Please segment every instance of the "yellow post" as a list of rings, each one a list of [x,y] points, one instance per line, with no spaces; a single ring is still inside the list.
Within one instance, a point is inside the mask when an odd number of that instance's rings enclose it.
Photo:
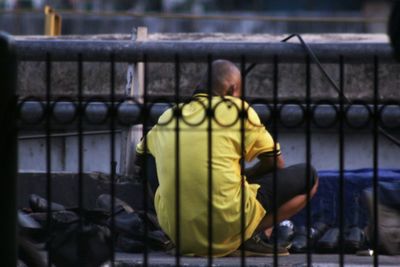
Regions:
[[[46,5],[44,9],[45,17],[45,27],[44,32],[45,30],[45,35],[50,36],[57,36],[61,35],[61,30],[62,20],[61,16],[54,11],[54,9],[47,5]]]

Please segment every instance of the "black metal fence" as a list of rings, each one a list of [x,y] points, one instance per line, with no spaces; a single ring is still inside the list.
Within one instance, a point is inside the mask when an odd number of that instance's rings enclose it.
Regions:
[[[106,125],[110,132],[110,184],[109,193],[114,198],[116,177],[115,134],[118,129],[137,124],[143,124],[143,136],[166,108],[174,106],[183,101],[179,86],[181,62],[207,62],[208,79],[210,83],[212,60],[220,58],[229,59],[237,63],[243,75],[243,92],[241,98],[247,101],[257,112],[263,122],[268,124],[272,135],[278,139],[280,126],[289,129],[295,127],[304,130],[305,146],[305,163],[311,163],[312,133],[317,128],[334,128],[338,133],[339,161],[338,213],[340,230],[338,255],[340,265],[344,266],[344,240],[345,220],[343,212],[345,206],[344,197],[344,131],[347,127],[371,131],[373,135],[373,213],[378,214],[378,163],[379,135],[386,136],[394,145],[399,146],[398,140],[386,131],[398,131],[399,125],[390,123],[396,121],[399,102],[382,103],[379,97],[379,69],[381,62],[392,62],[391,50],[388,44],[349,44],[343,47],[332,44],[311,44],[305,47],[295,43],[278,43],[274,44],[248,43],[244,44],[226,43],[145,42],[141,43],[131,43],[127,41],[49,41],[43,40],[14,42],[11,36],[2,35],[0,41],[0,80],[2,85],[0,101],[1,128],[0,169],[2,179],[2,212],[8,219],[2,235],[6,250],[3,259],[5,266],[16,266],[17,254],[17,236],[16,203],[17,163],[17,123],[23,126],[29,124],[44,129],[46,138],[46,197],[49,202],[53,200],[51,154],[52,144],[51,135],[55,125],[72,125],[76,128],[78,139],[78,201],[79,229],[82,234],[85,226],[83,203],[83,195],[89,193],[84,186],[83,149],[84,123]],[[175,64],[175,86],[173,99],[155,99],[148,96],[147,87],[151,74],[145,70],[144,94],[137,97],[117,98],[115,91],[115,62],[171,62]],[[344,62],[368,62],[373,64],[373,76],[371,80],[374,90],[373,99],[370,103],[354,104],[344,94]],[[17,100],[16,89],[17,61],[41,61],[46,63],[46,99],[40,99],[32,96]],[[282,103],[278,96],[279,64],[287,62],[305,63],[305,86],[306,98],[294,103]],[[110,80],[108,97],[101,99],[86,99],[83,94],[83,62],[98,61],[109,62]],[[340,74],[338,86],[326,73],[327,78],[338,91],[338,99],[316,102],[311,97],[311,65],[328,62],[337,64]],[[54,99],[51,86],[52,64],[56,61],[76,62],[78,82],[77,95],[70,98]],[[246,74],[258,63],[273,63],[273,100],[263,98],[251,99],[246,96]],[[212,158],[212,126],[215,110],[205,106],[206,113],[203,121],[208,122],[208,158]],[[215,260],[212,256],[212,213],[208,212],[209,252],[207,263],[210,267]],[[144,267],[149,265],[150,252],[147,235],[149,227],[147,222],[144,227],[146,245],[142,254]],[[212,179],[212,165],[208,171],[208,208],[213,209]],[[108,226],[113,236],[115,228],[114,217],[116,206],[115,199],[111,198],[110,209],[111,219]],[[308,243],[311,244],[311,208],[306,206],[306,220]],[[178,241],[181,224],[180,200],[178,196],[175,203]],[[147,181],[143,178],[143,210],[149,210]],[[180,151],[179,132],[184,121],[176,120],[176,155]],[[81,260],[78,264],[85,266],[83,242],[77,242],[76,248]],[[373,260],[374,266],[379,266],[378,245],[376,241],[370,245],[375,252]],[[291,115],[295,120],[287,120],[281,112],[289,106],[296,109]],[[306,253],[307,265],[311,266],[313,262],[313,252],[310,245]],[[50,267],[55,248],[48,250],[47,259]],[[110,251],[112,266],[115,261],[114,243],[111,244]],[[350,109],[367,110],[367,118],[359,112],[351,114]],[[238,112],[237,120],[243,122],[246,118],[246,112]],[[242,249],[240,265],[245,266],[247,259]],[[176,192],[181,188],[179,171],[176,178]],[[175,252],[176,265],[182,265],[181,255]],[[89,107],[102,107],[90,117]],[[379,240],[378,228],[373,227],[374,240]],[[277,267],[279,260],[276,250],[272,262]],[[182,110],[177,109],[172,115],[180,118]],[[242,153],[244,153],[244,130],[242,124]],[[175,157],[175,168],[180,169],[180,161]],[[373,225],[377,225],[379,216],[373,216]],[[243,230],[245,221],[243,208],[241,216]],[[52,225],[52,217],[47,215],[47,224]],[[180,251],[180,241],[175,243],[176,251]],[[240,186],[244,187],[245,181],[243,177]],[[307,178],[307,189],[312,188]],[[242,207],[244,207],[244,194],[242,193]],[[312,172],[308,167],[306,177]],[[240,238],[244,241],[244,230]],[[244,171],[244,161],[240,168]],[[51,215],[51,207],[46,211]],[[274,225],[278,223],[275,215]],[[274,242],[277,249],[277,238]],[[274,196],[279,193],[274,190]]]

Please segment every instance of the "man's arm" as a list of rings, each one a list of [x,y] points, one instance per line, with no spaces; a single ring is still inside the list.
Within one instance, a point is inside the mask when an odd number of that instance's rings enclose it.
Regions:
[[[133,176],[134,180],[142,182],[145,178],[143,177],[144,173],[143,172],[145,161],[145,153],[137,153],[135,154],[134,165],[134,172]],[[147,184],[148,190],[147,188],[147,193],[151,200],[154,200],[154,193],[156,193],[152,191],[149,181],[146,178],[147,182]]]
[[[144,160],[144,154],[136,152],[134,160],[134,165],[133,176],[135,180],[141,181],[142,179]]]
[[[261,175],[263,175],[269,173],[273,171],[275,167],[278,169],[284,168],[284,161],[282,155],[273,156],[266,154],[268,153],[263,153],[258,156],[258,160],[259,160],[256,164],[251,167],[245,169],[245,174],[248,180],[250,180]]]

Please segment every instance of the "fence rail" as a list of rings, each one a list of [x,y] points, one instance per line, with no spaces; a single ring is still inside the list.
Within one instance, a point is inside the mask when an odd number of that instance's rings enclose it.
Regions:
[[[62,40],[17,40],[14,47],[18,53],[18,59],[25,61],[45,61],[47,54],[51,54],[51,60],[60,61],[76,61],[81,53],[83,61],[109,61],[112,53],[115,62],[135,62],[144,61],[145,57],[147,62],[173,62],[178,54],[180,62],[207,62],[211,53],[219,58],[224,58],[239,61],[243,55],[248,63],[271,61],[274,56],[279,56],[279,62],[305,62],[306,53],[303,47],[298,43],[284,43],[280,42],[268,43],[242,42],[238,43],[228,42],[155,42],[150,41],[142,42],[118,41],[94,41]],[[344,57],[347,63],[361,63],[372,62],[375,55],[379,55],[380,62],[395,62],[392,53],[392,49],[388,43],[368,43],[344,42],[342,43],[310,43],[309,46],[321,62],[328,63],[338,62],[340,56]]]
[[[383,128],[395,131],[400,130],[400,106],[393,103],[384,104],[379,105],[377,109],[378,114],[374,114],[375,110],[373,105],[369,104],[349,104],[343,105],[343,110],[340,112],[340,105],[333,103],[329,104],[325,102],[318,104],[311,104],[307,107],[304,103],[281,103],[274,106],[267,101],[256,100],[247,100],[250,105],[257,113],[263,123],[270,125],[273,120],[272,116],[278,116],[280,125],[289,128],[300,128],[304,126],[304,120],[305,116],[310,116],[312,120],[312,127],[322,129],[330,129],[338,127],[338,122],[340,118],[344,118],[349,129],[368,129],[372,124],[373,117],[377,117]],[[112,115],[116,121],[116,127],[120,129],[143,123],[143,112],[147,112],[148,116],[148,123],[152,125],[156,123],[163,112],[172,107],[173,103],[148,102],[146,107],[140,103],[135,103],[128,99],[127,100],[113,103],[96,101],[85,101],[84,114],[84,123],[86,129],[102,127],[107,129]],[[67,126],[73,129],[77,121],[78,113],[78,102],[74,101],[69,102],[64,99],[59,102],[52,102],[48,107],[45,101],[33,101],[31,100],[20,102],[19,107],[20,130],[39,129],[44,129],[47,111],[51,113],[51,117],[53,130]]]

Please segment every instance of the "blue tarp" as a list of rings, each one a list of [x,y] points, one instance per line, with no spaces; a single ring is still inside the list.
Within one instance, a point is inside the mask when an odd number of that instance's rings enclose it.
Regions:
[[[374,173],[373,169],[360,169],[356,170],[347,170],[343,172],[343,189],[344,197],[343,214],[346,225],[357,225],[364,228],[368,222],[367,209],[362,200],[361,194],[363,190],[373,185]],[[319,171],[319,188],[317,193],[311,202],[311,213],[312,219],[311,223],[321,220],[329,223],[333,225],[338,225],[340,216],[340,203],[339,205],[340,190],[339,186],[340,180],[340,172],[336,170],[330,171]],[[378,169],[377,174],[377,178],[379,182],[400,182],[400,169]],[[305,224],[306,214],[305,208],[304,210],[292,218],[296,226]]]

